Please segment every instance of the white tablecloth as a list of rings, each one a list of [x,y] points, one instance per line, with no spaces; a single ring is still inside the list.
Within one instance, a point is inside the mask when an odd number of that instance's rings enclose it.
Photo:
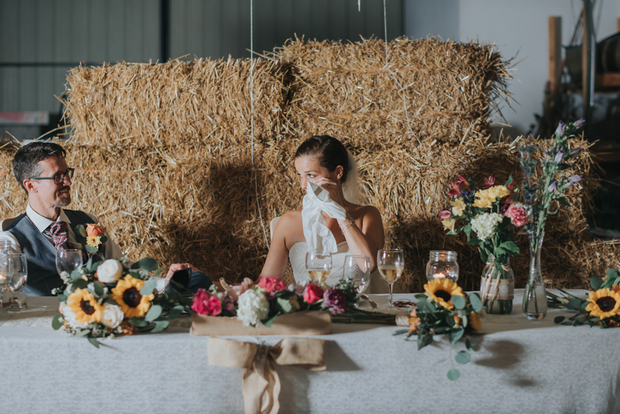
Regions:
[[[327,372],[310,372],[297,367],[277,368],[282,380],[281,413],[515,413],[620,413],[620,329],[598,329],[555,325],[552,319],[563,311],[551,310],[544,321],[530,322],[522,317],[517,297],[512,316],[483,318],[483,329],[487,334],[480,338],[480,351],[472,353],[472,363],[457,366],[446,340],[418,351],[415,341],[404,341],[402,336],[391,335],[399,328],[371,325],[334,325],[334,334],[322,337],[327,341]],[[97,349],[81,338],[74,338],[45,324],[30,323],[19,327],[15,319],[0,321],[0,413],[243,413],[241,386],[242,370],[208,366],[207,337],[191,337],[184,328],[173,328],[168,332],[133,336],[103,341],[105,345]],[[445,376],[452,365],[461,371],[461,378],[454,383]],[[261,337],[268,345],[277,342],[282,337]],[[241,340],[259,340],[252,337],[235,337]],[[54,312],[48,310],[47,323]]]

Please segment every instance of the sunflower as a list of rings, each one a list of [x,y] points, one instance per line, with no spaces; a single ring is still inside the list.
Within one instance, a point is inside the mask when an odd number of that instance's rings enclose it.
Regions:
[[[143,280],[134,278],[128,275],[123,279],[119,281],[114,289],[112,289],[112,297],[114,301],[116,301],[127,318],[136,317],[141,317],[145,315],[149,309],[151,302],[154,298],[154,294],[142,295],[139,290],[144,286],[145,282]]]
[[[103,308],[97,301],[91,293],[84,289],[77,289],[67,297],[67,303],[72,311],[76,316],[76,321],[80,323],[100,322],[101,320]]]
[[[469,324],[472,328],[473,329],[478,332],[480,331],[482,327],[481,323],[480,314],[474,311],[472,311],[469,316],[468,319]]]
[[[590,312],[590,315],[596,317],[603,319],[620,314],[620,292],[605,288],[590,292],[587,301],[590,302],[586,307],[586,311]]]
[[[464,297],[462,290],[454,281],[446,278],[442,279],[435,279],[424,285],[425,293],[433,300],[438,303],[443,307],[447,309],[453,309],[454,307],[450,300],[452,296],[459,296]]]

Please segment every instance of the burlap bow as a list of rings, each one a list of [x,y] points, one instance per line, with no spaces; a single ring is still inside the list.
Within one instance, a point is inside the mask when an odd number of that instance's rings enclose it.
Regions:
[[[325,356],[325,341],[320,339],[289,337],[283,339],[272,347],[253,343],[210,337],[208,345],[209,365],[239,368],[245,368],[243,376],[243,390],[245,414],[276,414],[279,410],[280,378],[270,362],[273,361],[280,365],[295,365],[314,371],[322,371],[326,369]]]

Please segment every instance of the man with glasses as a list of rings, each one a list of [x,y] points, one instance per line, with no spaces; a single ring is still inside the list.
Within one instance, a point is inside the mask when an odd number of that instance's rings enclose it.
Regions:
[[[84,212],[64,209],[71,201],[70,188],[74,170],[68,167],[65,157],[67,153],[60,145],[48,142],[36,142],[20,147],[13,159],[13,170],[15,177],[28,195],[28,205],[25,213],[19,216],[6,230],[0,233],[0,245],[3,241],[8,242],[11,253],[26,253],[28,261],[28,278],[23,290],[28,296],[50,296],[52,289],[59,287],[63,284],[55,265],[55,255],[58,248],[77,248],[83,250],[83,246],[78,241],[74,232],[76,226],[82,224],[97,223],[97,218]],[[107,234],[104,256],[111,258],[123,256],[120,249]]]

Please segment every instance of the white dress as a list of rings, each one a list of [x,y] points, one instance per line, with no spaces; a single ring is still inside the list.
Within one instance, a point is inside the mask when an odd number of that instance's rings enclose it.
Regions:
[[[289,258],[293,271],[295,280],[298,284],[303,281],[311,281],[305,267],[305,261],[307,250],[307,246],[306,242],[298,242],[292,246],[289,252]],[[348,245],[345,240],[337,244],[338,252],[332,254],[332,270],[325,283],[333,287],[343,276],[344,272],[344,260],[346,255],[350,254]],[[378,271],[371,273],[371,281],[369,289],[364,293],[384,293],[388,292],[387,283],[383,281]]]

